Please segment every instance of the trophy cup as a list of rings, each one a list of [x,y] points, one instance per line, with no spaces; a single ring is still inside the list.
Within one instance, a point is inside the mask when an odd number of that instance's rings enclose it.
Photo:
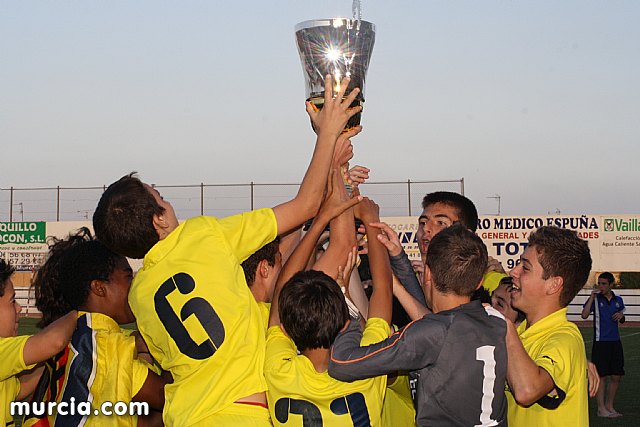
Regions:
[[[362,106],[365,100],[365,80],[375,40],[375,25],[369,22],[356,19],[334,18],[300,22],[295,28],[296,41],[305,77],[307,99],[319,110],[324,106],[324,90],[325,76],[331,73],[335,86],[334,94],[338,92],[341,80],[345,77],[351,77],[345,94],[349,94],[356,87],[360,88],[360,92],[350,107]],[[361,116],[360,111],[348,121],[345,131],[360,124]]]

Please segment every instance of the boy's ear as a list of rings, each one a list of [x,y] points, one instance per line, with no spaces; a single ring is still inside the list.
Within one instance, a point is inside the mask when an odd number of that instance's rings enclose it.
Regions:
[[[563,278],[560,276],[554,276],[549,279],[549,280],[547,288],[547,294],[552,295],[562,291],[564,283]]]
[[[264,259],[259,262],[258,267],[258,271],[257,271],[263,279],[267,278],[269,274],[269,264],[267,260]]]
[[[483,285],[484,281],[484,275],[476,287],[475,290],[477,290]]]
[[[90,286],[91,292],[97,296],[100,297],[105,297],[107,292],[106,289],[105,282],[102,280],[92,280]]]
[[[169,226],[169,225],[162,214],[158,215],[159,214],[154,214],[152,220],[153,225],[160,239],[162,239],[168,235],[167,231],[166,230]]]
[[[431,285],[432,276],[431,271],[427,264],[425,263],[424,265],[423,286],[425,286],[428,284],[430,287]]]

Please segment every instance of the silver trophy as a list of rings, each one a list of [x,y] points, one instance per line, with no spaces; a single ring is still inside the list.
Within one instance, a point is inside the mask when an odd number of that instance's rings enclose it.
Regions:
[[[335,86],[334,93],[338,92],[341,80],[345,77],[350,77],[350,81],[345,94],[357,87],[361,89],[351,107],[362,106],[365,100],[365,80],[375,40],[375,25],[366,21],[342,18],[316,20],[305,21],[296,25],[295,30],[297,45],[303,68],[306,86],[306,97],[318,110],[322,108],[324,103],[324,84],[326,75],[331,73]],[[361,112],[351,118],[344,129],[349,129],[360,124]]]

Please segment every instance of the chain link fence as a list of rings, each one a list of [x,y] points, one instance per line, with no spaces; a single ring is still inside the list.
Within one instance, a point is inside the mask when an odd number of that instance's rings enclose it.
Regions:
[[[184,219],[200,215],[208,215],[223,217],[254,209],[274,206],[294,198],[300,184],[266,183],[252,183],[228,184],[160,185],[155,186],[167,200],[171,202],[178,218]],[[58,187],[24,188],[11,187],[0,189],[0,222],[49,221],[78,221],[91,219],[95,208],[106,186],[96,187]],[[381,216],[405,216],[418,215],[422,211],[421,202],[425,194],[435,191],[451,191],[464,194],[464,178],[458,179],[430,181],[411,181],[369,182],[360,186],[361,193],[375,200],[380,206]]]

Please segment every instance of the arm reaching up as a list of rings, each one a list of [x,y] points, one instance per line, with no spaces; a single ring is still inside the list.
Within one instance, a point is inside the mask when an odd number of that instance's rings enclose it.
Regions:
[[[317,241],[324,229],[331,219],[360,202],[361,198],[354,198],[343,201],[339,195],[334,190],[333,183],[334,181],[333,176],[337,171],[332,170],[328,182],[327,194],[317,215],[309,229],[282,269],[278,278],[272,302],[269,319],[269,327],[280,324],[278,308],[278,300],[280,291],[286,282],[297,272],[303,270],[307,262],[315,247]]]
[[[356,245],[355,224],[352,209],[346,209],[345,211],[330,220],[329,246],[320,259],[313,266],[314,270],[321,271],[336,280],[338,267],[344,265],[348,254],[351,248]],[[347,193],[339,173],[335,172],[330,175],[332,183],[331,189],[332,197],[336,198],[336,202],[340,201],[344,202],[350,199]],[[333,170],[337,171],[342,160],[334,158]],[[344,138],[340,137],[339,141]]]
[[[311,104],[307,101],[307,110],[318,130],[318,135],[312,159],[296,196],[291,200],[275,207],[274,212],[278,226],[278,234],[282,234],[298,226],[315,214],[322,200],[326,182],[334,152],[336,141],[342,132],[349,118],[361,110],[361,106],[349,108],[359,91],[356,87],[343,101],[344,92],[348,85],[348,81],[341,82],[340,89],[335,98],[333,96],[332,79],[329,74],[325,80],[325,98],[324,107],[320,112],[316,112]],[[345,133],[352,137],[362,129],[359,127]]]
[[[387,238],[381,228],[371,225],[379,223],[379,206],[369,199],[365,197],[360,204],[354,208],[354,213],[364,224],[367,235],[368,245],[368,253],[373,285],[373,291],[369,306],[369,319],[374,317],[384,319],[387,323],[391,323],[392,311],[392,275],[387,251],[382,242],[383,238]]]

